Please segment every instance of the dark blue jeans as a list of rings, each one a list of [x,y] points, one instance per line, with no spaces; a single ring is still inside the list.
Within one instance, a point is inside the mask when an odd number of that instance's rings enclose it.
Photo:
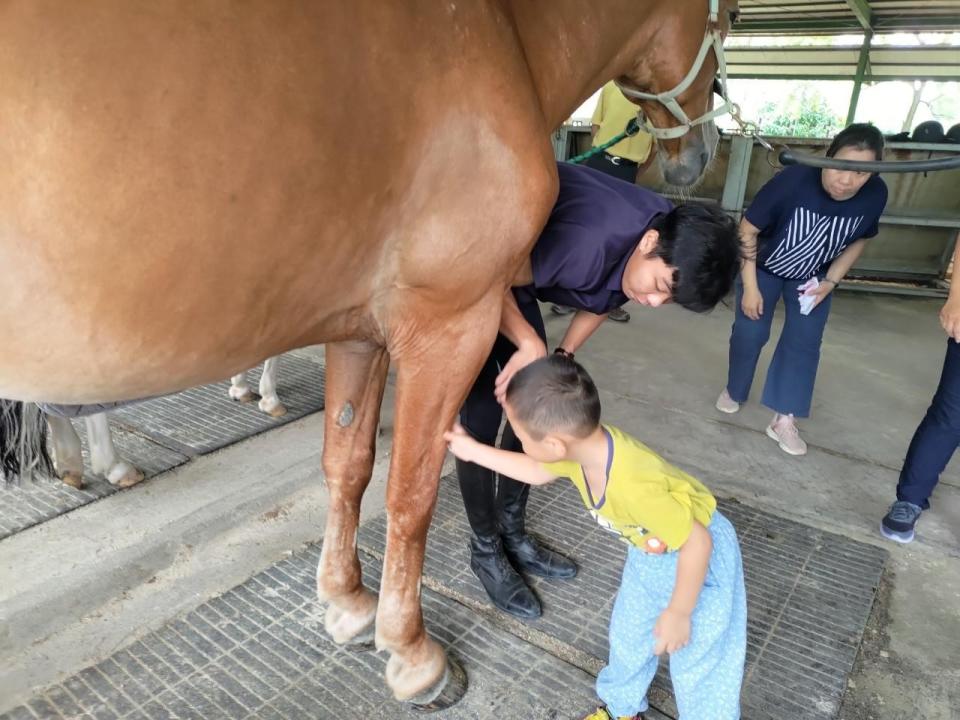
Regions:
[[[801,316],[797,289],[807,281],[784,280],[757,268],[758,285],[763,301],[763,313],[757,321],[749,319],[741,309],[743,290],[742,280],[737,280],[736,313],[730,340],[727,391],[733,400],[743,404],[748,398],[761,350],[769,339],[774,312],[780,298],[784,301],[785,323],[768,370],[762,397],[763,404],[778,413],[805,417],[809,415],[812,397],[820,356],[820,347],[832,300],[832,292],[807,316]]]
[[[917,429],[909,447],[897,488],[897,498],[917,505],[925,509],[929,508],[929,499],[943,471],[960,442],[960,344],[950,338],[948,344],[940,382],[927,413]]]

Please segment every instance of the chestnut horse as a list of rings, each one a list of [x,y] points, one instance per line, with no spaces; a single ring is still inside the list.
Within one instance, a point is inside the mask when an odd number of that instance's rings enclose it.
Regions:
[[[287,0],[169,0],[159,3],[124,0],[7,0],[0,5],[0,386],[0,397],[68,404],[96,403],[163,394],[218,380],[293,348],[327,342],[327,417],[323,465],[331,498],[317,582],[329,633],[341,644],[375,633],[377,646],[390,652],[386,679],[396,698],[427,704],[443,690],[451,669],[442,648],[423,630],[419,576],[445,448],[442,440],[494,340],[504,294],[545,223],[557,193],[557,173],[548,136],[576,107],[612,77],[636,91],[660,94],[678,86],[691,69],[711,24],[726,33],[732,6],[724,0],[716,24],[707,0],[404,0]],[[390,361],[397,368],[396,429],[387,493],[388,537],[379,599],[362,586],[356,544],[360,498],[370,479],[380,404]],[[659,138],[661,166],[668,181],[691,184],[700,176],[715,147],[716,130],[706,121]],[[709,112],[717,58],[713,50],[672,105],[695,119]],[[655,127],[676,127],[676,113],[650,98],[639,100]]]

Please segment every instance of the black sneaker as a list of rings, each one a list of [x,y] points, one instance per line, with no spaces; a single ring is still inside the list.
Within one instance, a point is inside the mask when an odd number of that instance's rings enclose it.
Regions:
[[[904,544],[911,542],[915,535],[915,526],[922,512],[922,508],[912,503],[905,501],[896,501],[881,522],[881,533],[885,538]]]
[[[608,315],[608,319],[615,322],[625,323],[630,321],[630,313],[622,308],[616,308],[610,311]]]
[[[575,312],[574,308],[557,304],[552,304],[550,308],[551,312],[557,315],[563,316],[571,314]]]

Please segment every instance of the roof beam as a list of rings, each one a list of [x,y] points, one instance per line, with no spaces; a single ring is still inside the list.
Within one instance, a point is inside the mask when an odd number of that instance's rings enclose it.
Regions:
[[[846,125],[850,125],[854,121],[862,85],[866,72],[870,57],[870,48],[873,32],[867,28],[864,35],[864,39],[860,54],[846,121]]]
[[[872,11],[868,0],[845,0],[852,13],[853,13],[864,30],[871,31]]]

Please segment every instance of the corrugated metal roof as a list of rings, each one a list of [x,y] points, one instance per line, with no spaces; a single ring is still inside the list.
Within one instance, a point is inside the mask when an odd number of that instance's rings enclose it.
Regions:
[[[862,42],[851,38],[849,45],[837,46],[821,44],[781,46],[784,41],[766,41],[759,39],[738,44],[737,39],[753,36],[793,36],[857,35],[865,40],[873,37],[862,80],[866,82],[885,80],[929,80],[952,81],[960,80],[960,48],[944,45],[929,45],[906,47],[878,42],[883,36],[893,33],[960,32],[960,0],[739,0],[741,15],[727,44],[728,72],[733,78],[853,79],[857,74]]]
[[[726,51],[728,75],[734,78],[799,78],[851,80],[856,74],[861,48],[857,46],[817,47],[727,47]],[[887,80],[925,80],[960,81],[960,50],[949,46],[901,47],[888,46],[873,46],[870,51],[863,81],[868,82]]]
[[[734,31],[738,34],[773,34],[788,33],[811,34],[832,34],[858,32],[864,29],[861,19],[866,15],[874,32],[960,31],[960,0],[740,0],[741,17]]]

